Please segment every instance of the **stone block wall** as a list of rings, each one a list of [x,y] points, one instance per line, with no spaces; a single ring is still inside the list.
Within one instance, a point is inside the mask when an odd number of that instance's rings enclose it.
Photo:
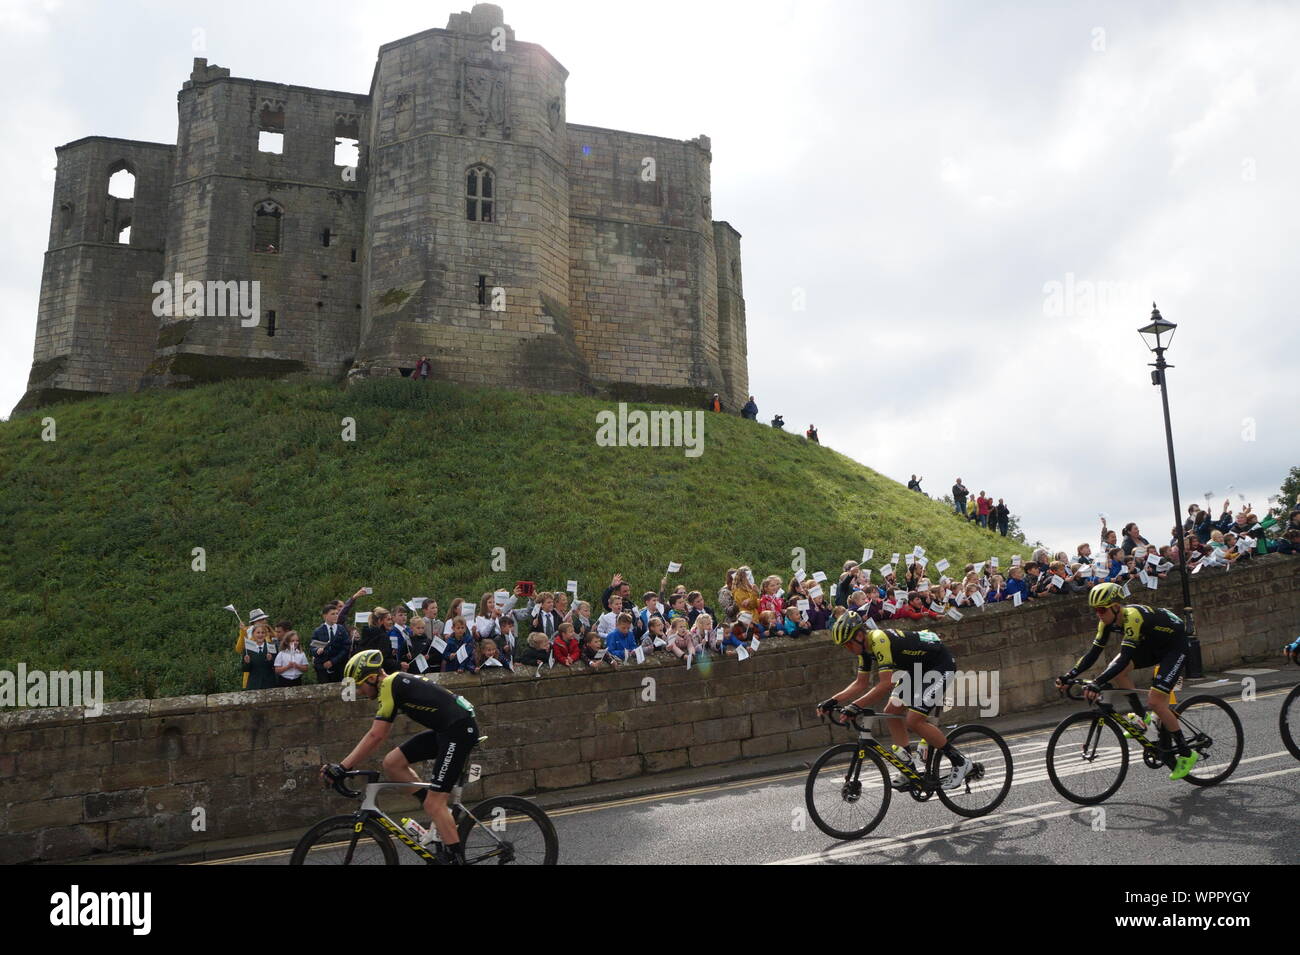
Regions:
[[[307,825],[324,815],[351,811],[351,805],[315,784],[318,766],[344,757],[372,720],[373,702],[343,702],[339,686],[309,687],[114,703],[93,719],[74,709],[18,710],[0,714],[0,863],[70,859],[102,851],[160,849]],[[485,774],[466,797],[550,790],[819,747],[832,741],[831,729],[815,719],[812,706],[854,679],[854,660],[822,634],[797,641],[769,640],[749,661],[717,660],[708,675],[660,660],[614,672],[568,671],[444,675],[444,684],[472,699],[489,740],[474,754]],[[1050,679],[1077,659],[1094,632],[1093,617],[1081,595],[1017,609],[1003,604],[938,627],[962,670],[996,670],[1000,680],[1000,712],[1019,712],[1059,701]],[[1278,649],[1300,632],[1300,559],[1272,555],[1231,571],[1208,571],[1193,578],[1197,623],[1207,669],[1220,669],[1251,660],[1277,660]],[[1155,604],[1176,605],[1172,581],[1150,596]],[[399,716],[392,738],[399,742],[420,728]],[[206,829],[195,831],[196,810],[203,811]]]

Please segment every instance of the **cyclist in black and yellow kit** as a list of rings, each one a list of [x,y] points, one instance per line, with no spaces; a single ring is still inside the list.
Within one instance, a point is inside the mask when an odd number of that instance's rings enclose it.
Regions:
[[[1071,670],[1057,679],[1057,686],[1061,687],[1092,666],[1107,645],[1112,633],[1122,634],[1118,653],[1102,673],[1084,688],[1088,701],[1097,700],[1102,685],[1113,681],[1122,688],[1133,690],[1132,669],[1159,665],[1158,673],[1148,694],[1148,705],[1160,720],[1162,748],[1168,749],[1171,740],[1178,755],[1169,778],[1178,779],[1185,777],[1197,763],[1200,754],[1190,749],[1168,699],[1185,667],[1189,645],[1185,626],[1181,619],[1168,610],[1141,605],[1124,606],[1122,589],[1114,582],[1096,585],[1089,593],[1089,603],[1098,616],[1098,629],[1093,644]]]
[[[381,762],[385,775],[394,781],[421,782],[411,763],[433,760],[432,789],[412,789],[420,806],[428,812],[452,864],[464,864],[464,850],[449,805],[450,793],[459,781],[469,755],[480,738],[473,706],[465,699],[425,677],[404,673],[386,674],[382,668],[383,656],[379,650],[371,649],[354,654],[342,672],[355,682],[359,696],[379,699],[379,706],[369,731],[341,763],[322,767],[322,778],[333,780],[342,778],[341,773],[357,768],[387,737],[399,710],[427,729],[390,751]],[[424,841],[432,840],[433,828]]]
[[[943,701],[945,687],[956,668],[952,655],[934,632],[868,629],[865,620],[857,612],[849,611],[836,620],[832,628],[832,641],[858,655],[858,674],[854,682],[816,708],[824,716],[837,704],[850,701],[841,711],[850,718],[890,697],[897,673],[908,674],[904,705],[890,699],[883,712],[891,714],[907,710],[905,720],[893,719],[886,721],[899,759],[914,765],[910,733],[917,733],[933,748],[944,753],[954,766],[942,784],[944,790],[959,787],[971,770],[970,763],[953,748],[941,728],[926,719]],[[873,659],[878,669],[877,683],[868,690]],[[896,789],[905,785],[900,775],[892,781]]]

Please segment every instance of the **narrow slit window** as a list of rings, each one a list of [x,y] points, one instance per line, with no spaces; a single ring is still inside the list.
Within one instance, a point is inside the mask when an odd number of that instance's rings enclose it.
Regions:
[[[131,236],[131,225],[129,220],[127,220],[122,227],[117,238],[118,243],[125,245],[129,245]]]
[[[270,309],[267,313],[266,333],[268,337],[274,337],[276,330],[276,312]]]
[[[478,304],[483,305],[487,304],[487,275],[479,275],[477,288],[478,292]]]
[[[322,231],[322,243],[323,247],[329,247],[331,243],[331,230],[327,228]]]

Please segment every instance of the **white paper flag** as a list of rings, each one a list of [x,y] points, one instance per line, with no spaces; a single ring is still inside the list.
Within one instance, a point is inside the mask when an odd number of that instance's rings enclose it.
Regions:
[[[819,585],[813,585],[808,592],[811,597],[819,597],[823,595],[823,588]]]
[[[431,645],[440,655],[444,652],[447,646],[447,641],[440,636],[434,636],[431,641]]]
[[[943,607],[935,601],[930,601],[929,606],[930,610],[936,613],[943,613]]]
[[[795,601],[798,610],[805,613],[809,610],[810,605],[810,601],[805,599]]]
[[[862,564],[870,560],[874,557],[874,550],[869,548],[864,548],[861,560]]]
[[[919,557],[917,562],[924,568],[928,567],[929,559],[926,557],[923,556]]]
[[[826,579],[826,573],[819,571],[813,574],[813,580],[819,582],[824,582]]]
[[[737,618],[738,622],[748,625],[752,622],[753,616],[748,612],[741,612]]]
[[[668,566],[667,573],[671,574],[680,571],[682,565],[678,562],[669,562]]]
[[[1013,555],[1012,560],[1012,567],[1020,566],[1023,558],[1019,555]]]
[[[784,597],[785,592],[783,588],[779,588],[775,596],[779,599]]]
[[[759,650],[760,642],[759,637],[755,636],[751,640],[750,645],[750,649],[755,652]]]
[[[918,592],[924,593],[930,591],[930,585],[927,581],[922,580],[917,587]]]
[[[936,569],[941,573],[945,571],[949,568],[950,564],[947,559],[942,559],[936,563]]]
[[[686,669],[689,670],[692,666],[693,654],[688,653],[686,656]]]
[[[867,628],[872,630],[879,629],[878,625],[874,619],[868,616],[866,623]]]
[[[749,658],[749,653],[745,647],[742,645],[737,647],[737,658],[739,661],[743,661]]]
[[[424,673],[429,667],[427,659],[424,655],[417,655],[414,659],[414,664],[415,668],[418,673]]]
[[[864,582],[870,582],[872,574],[871,568],[862,567],[861,570],[862,578]]]
[[[666,641],[659,637],[655,637],[653,643],[654,647],[658,649],[666,646]]]
[[[983,573],[982,572],[986,562],[980,562],[973,565],[973,571],[977,574]]]
[[[991,556],[988,562],[990,567],[995,569],[999,567],[999,557],[995,556]]]
[[[913,551],[913,556],[918,557],[918,558],[924,556],[926,552],[924,548],[919,545],[915,545]]]
[[[977,591],[976,591],[971,594],[971,600],[974,605],[978,607],[982,607],[985,601],[983,596]]]
[[[1131,595],[1131,591],[1129,583],[1125,582],[1122,588],[1123,595],[1127,597]]]
[[[577,586],[577,580],[568,580],[566,586],[566,590],[576,596]]]
[[[494,591],[494,602],[499,610],[502,606],[509,598],[510,592],[503,590]]]
[[[458,662],[464,663],[469,654],[468,645],[462,645],[454,656]]]
[[[1018,607],[1022,604],[1022,594],[1018,591],[1013,594],[1013,606]]]
[[[1159,553],[1152,552],[1146,556],[1146,563],[1149,565],[1157,565],[1160,561]]]
[[[644,649],[639,645],[633,650],[638,664],[643,664],[645,661]]]
[[[896,552],[892,554],[890,561],[891,565],[895,565],[899,562],[900,554]]]
[[[962,619],[962,615],[959,611],[954,608],[949,608],[947,615],[953,619],[958,620]]]
[[[1158,578],[1154,576],[1150,576],[1147,580],[1147,587],[1152,590],[1158,589]]]
[[[359,625],[364,625],[369,623],[371,614],[368,612],[359,612],[355,614],[355,622]]]
[[[607,652],[607,648],[600,648],[594,655],[594,660],[600,660],[605,656]]]
[[[802,583],[806,576],[804,569],[800,569],[796,572],[795,577],[796,581]]]
[[[461,616],[467,619],[472,619],[476,616],[477,605],[473,603],[462,603],[461,610]]]
[[[886,565],[879,569],[882,575],[883,576],[887,576],[893,573],[894,569],[893,565]]]
[[[490,657],[485,659],[484,664],[485,667],[495,666],[498,667],[502,666],[501,662],[495,657]]]

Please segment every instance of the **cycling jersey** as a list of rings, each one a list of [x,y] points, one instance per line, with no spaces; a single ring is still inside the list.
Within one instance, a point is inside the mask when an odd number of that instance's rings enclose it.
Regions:
[[[873,658],[881,673],[899,674],[892,677],[908,708],[927,716],[943,703],[946,685],[955,669],[955,661],[936,633],[929,631],[876,630],[868,633],[866,649],[859,656],[858,672],[869,672]]]
[[[380,685],[378,696],[379,706],[374,718],[393,723],[399,710],[428,729],[442,731],[475,715],[473,706],[465,698],[451,692],[426,677],[405,673],[396,673],[386,677]]]
[[[859,656],[858,672],[869,672],[873,659],[881,671],[909,668],[915,663],[922,663],[923,670],[936,669],[930,664],[938,664],[945,657],[951,658],[937,634],[930,631],[909,631],[876,629],[868,633],[864,650]]]
[[[1114,624],[1098,623],[1097,635],[1088,651],[1075,665],[1073,674],[1086,670],[1093,664],[1108,643],[1112,633],[1122,633],[1118,654],[1094,682],[1106,683],[1123,670],[1131,661],[1135,668],[1143,668],[1159,664],[1160,673],[1153,687],[1164,692],[1171,691],[1185,663],[1188,645],[1185,626],[1180,618],[1166,609],[1140,605],[1124,606]]]

